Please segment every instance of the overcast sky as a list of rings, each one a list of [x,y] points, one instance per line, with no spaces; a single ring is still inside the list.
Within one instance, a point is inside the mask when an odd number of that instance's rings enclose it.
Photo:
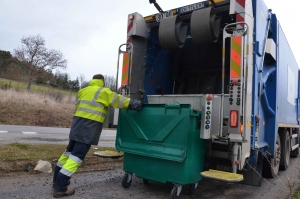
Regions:
[[[66,71],[60,71],[69,73],[72,80],[76,79],[80,74],[84,74],[86,80],[90,80],[94,74],[99,73],[111,76],[116,76],[117,68],[116,66],[118,49],[119,45],[126,42],[127,24],[127,15],[136,11],[145,16],[157,13],[156,7],[150,5],[148,0],[47,0],[0,0],[0,50],[10,51],[12,53],[15,48],[21,46],[21,40],[22,36],[31,36],[39,34],[45,39],[47,48],[60,50],[68,61],[68,67]],[[298,1],[293,1],[265,0],[267,6],[273,10],[280,22],[298,63],[300,64],[299,51],[300,42],[298,28],[299,20],[299,5]],[[201,1],[202,0],[156,0],[163,10],[168,10]]]

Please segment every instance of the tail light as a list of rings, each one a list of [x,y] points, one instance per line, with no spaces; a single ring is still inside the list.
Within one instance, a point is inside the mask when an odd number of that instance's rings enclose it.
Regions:
[[[129,18],[129,20],[133,20],[134,19],[134,15],[130,15]]]
[[[235,128],[239,127],[238,126],[238,111],[236,110],[231,110],[230,113],[230,127]]]
[[[240,132],[242,135],[243,131],[243,124],[241,124],[240,127]]]

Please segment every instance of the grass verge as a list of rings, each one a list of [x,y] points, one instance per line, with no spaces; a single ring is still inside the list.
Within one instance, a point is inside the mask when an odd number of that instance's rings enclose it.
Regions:
[[[300,187],[293,196],[293,199],[300,199]]]
[[[69,128],[73,117],[74,111],[75,98],[69,101],[69,99],[64,99],[60,101],[56,101],[50,97],[35,93],[22,92],[18,92],[13,90],[0,90],[0,124],[13,125],[41,126],[50,127],[64,127]]]
[[[56,164],[58,159],[64,151],[67,145],[33,145],[27,144],[13,143],[6,145],[0,145],[0,155],[1,159],[0,164],[0,173],[4,174],[5,173],[24,171],[24,169],[29,163],[31,170],[30,168],[30,172],[34,173],[35,171],[33,170],[38,161],[41,160],[49,161],[54,168]],[[120,159],[116,160],[112,159],[106,159],[95,156],[92,154],[96,151],[111,150],[116,150],[112,148],[102,147],[91,147],[82,165],[78,171],[81,172],[85,171],[106,170],[114,169],[115,167],[121,165],[115,165],[115,163],[121,164],[122,160]]]
[[[51,87],[52,86],[39,85],[32,83],[30,91],[34,93],[60,93],[64,96],[68,96],[73,95],[71,96],[76,96],[76,93],[70,91],[58,89]],[[18,81],[2,78],[0,78],[0,88],[3,89],[13,89],[19,91],[27,91],[27,82]]]

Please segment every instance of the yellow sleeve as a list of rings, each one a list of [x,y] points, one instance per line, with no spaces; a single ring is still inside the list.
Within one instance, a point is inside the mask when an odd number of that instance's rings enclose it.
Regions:
[[[108,88],[103,88],[101,91],[99,96],[97,102],[102,103],[104,106],[109,107],[116,108],[127,109],[129,105],[130,99],[130,98],[122,96],[123,95],[117,94],[118,93],[112,91]]]

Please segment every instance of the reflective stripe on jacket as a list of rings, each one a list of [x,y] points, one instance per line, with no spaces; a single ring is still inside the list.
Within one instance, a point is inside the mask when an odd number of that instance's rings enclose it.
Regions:
[[[129,105],[130,98],[125,97],[116,93],[112,91],[108,88],[103,88],[104,84],[102,80],[98,79],[93,79],[90,83],[88,87],[81,89],[78,93],[78,100],[75,107],[76,109],[74,116],[80,117],[92,120],[103,123],[104,120],[107,113],[107,107],[127,109]]]

